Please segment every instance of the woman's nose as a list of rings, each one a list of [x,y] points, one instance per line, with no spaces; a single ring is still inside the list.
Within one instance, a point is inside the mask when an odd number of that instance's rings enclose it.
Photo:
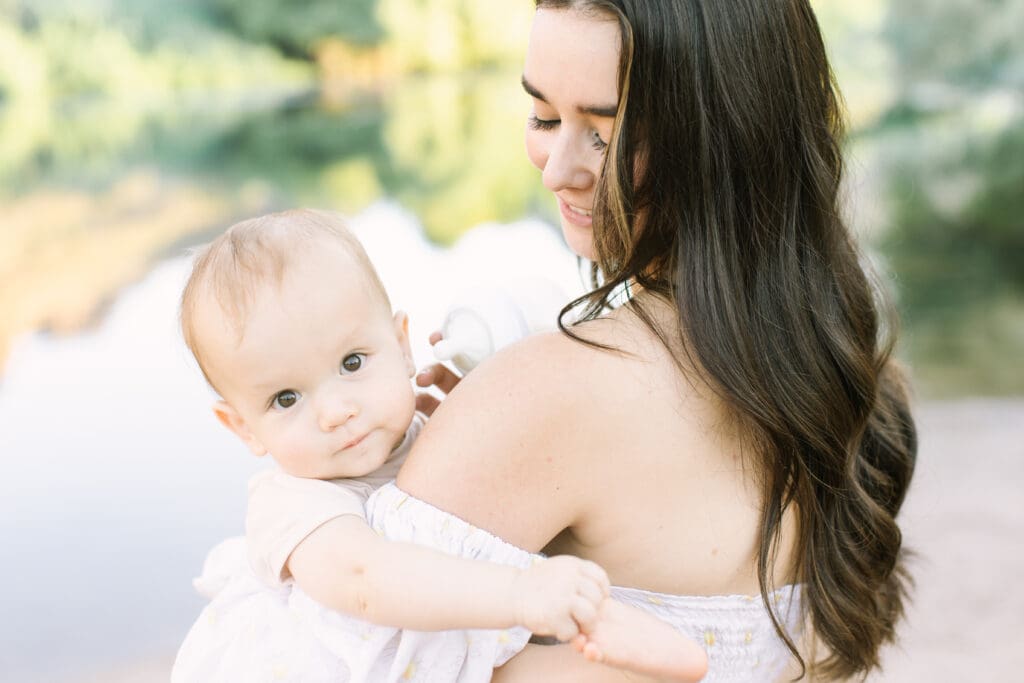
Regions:
[[[542,169],[542,181],[545,187],[553,192],[558,192],[565,189],[586,190],[594,183],[595,173],[588,167],[586,151],[581,143],[570,131],[560,130],[558,135],[554,136]]]

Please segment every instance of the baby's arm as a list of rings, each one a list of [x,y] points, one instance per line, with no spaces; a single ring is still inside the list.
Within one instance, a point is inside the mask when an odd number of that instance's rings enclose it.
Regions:
[[[373,623],[419,630],[440,630],[458,628],[505,628],[521,624],[534,633],[568,640],[595,623],[599,603],[608,595],[608,576],[594,563],[568,556],[549,558],[523,570],[487,562],[456,558],[416,544],[391,541],[376,534],[362,519],[354,515],[342,515],[317,528],[296,547],[285,565],[299,587],[320,604]]]

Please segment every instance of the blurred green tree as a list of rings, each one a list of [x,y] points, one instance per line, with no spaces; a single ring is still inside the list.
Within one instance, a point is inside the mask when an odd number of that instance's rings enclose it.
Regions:
[[[311,57],[319,40],[330,37],[339,38],[353,45],[369,47],[380,43],[386,34],[376,16],[377,0],[346,0],[342,3],[335,0],[210,0],[215,15],[242,37],[250,41],[275,45],[287,55]]]
[[[906,329],[904,346],[915,369],[920,393],[931,396],[970,395],[1018,395],[1024,392],[1024,366],[1019,361],[1024,342],[1024,146],[1024,120],[992,140],[976,142],[940,161],[932,157],[906,161],[890,175],[893,223],[881,244],[892,270],[898,274],[899,301]]]
[[[1024,84],[1024,43],[1020,39],[1020,27],[1024,25],[1024,0],[988,0],[980,3],[976,0],[901,0],[889,3],[889,17],[884,34],[896,58],[899,82],[905,91],[936,84],[973,89],[990,87],[995,84]]]
[[[1024,112],[1019,95],[1024,83],[1024,45],[1017,36],[1024,21],[1024,0],[991,0],[981,4],[967,0],[906,0],[890,5],[884,36],[892,54],[897,97],[892,107],[867,134],[883,155],[882,170],[890,221],[879,243],[898,279],[900,308],[906,325],[905,348],[918,373],[919,384],[927,395],[1024,393],[1024,368],[1018,358],[1024,343]]]
[[[483,2],[477,0],[380,0],[378,15],[387,32],[387,51],[399,71],[453,71],[470,67],[505,65],[519,62],[524,52],[533,8],[533,2],[519,0],[512,2]]]
[[[941,160],[933,157],[904,160],[892,173],[892,229],[881,241],[902,284],[904,303],[912,320],[926,320],[977,305],[983,306],[995,297],[1013,295],[1024,298],[1024,119],[992,140],[980,140]],[[949,201],[950,194],[960,195],[959,201]]]

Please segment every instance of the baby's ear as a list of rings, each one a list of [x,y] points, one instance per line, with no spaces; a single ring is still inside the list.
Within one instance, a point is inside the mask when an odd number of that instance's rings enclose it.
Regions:
[[[397,311],[394,316],[394,324],[396,336],[400,345],[410,378],[416,375],[415,362],[411,350],[408,331],[408,315],[403,311]]]
[[[230,404],[222,400],[216,402],[213,407],[213,412],[219,421],[242,440],[254,455],[261,456],[266,454],[267,450],[249,429],[244,419]]]

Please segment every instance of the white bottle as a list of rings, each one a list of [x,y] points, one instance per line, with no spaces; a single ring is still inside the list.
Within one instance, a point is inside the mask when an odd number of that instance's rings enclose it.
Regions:
[[[449,361],[464,375],[486,358],[498,350],[533,333],[557,329],[557,314],[568,300],[559,288],[548,280],[530,280],[516,283],[507,288],[489,286],[477,288],[462,295],[449,310],[442,326],[443,339],[433,346],[434,355],[440,361]]]

